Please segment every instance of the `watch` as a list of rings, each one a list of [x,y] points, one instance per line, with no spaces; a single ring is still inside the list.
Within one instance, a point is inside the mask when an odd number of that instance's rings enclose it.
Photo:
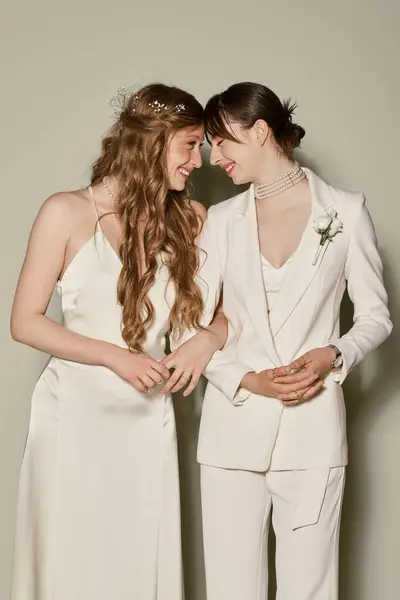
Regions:
[[[332,363],[332,369],[336,369],[340,368],[343,364],[343,358],[342,353],[338,347],[332,344],[329,344],[328,347],[332,348],[334,351],[336,356]]]

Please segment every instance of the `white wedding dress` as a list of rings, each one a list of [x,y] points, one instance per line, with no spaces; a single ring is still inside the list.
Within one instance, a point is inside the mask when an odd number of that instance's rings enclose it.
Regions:
[[[11,600],[183,600],[178,469],[174,413],[171,397],[160,392],[160,388],[143,395],[107,368],[76,363],[52,357],[38,381],[33,394],[30,426],[24,457],[20,483]],[[81,249],[70,264],[58,285],[65,327],[80,334],[126,347],[121,335],[121,308],[117,302],[116,287],[122,263],[98,223],[95,235]],[[164,355],[165,340],[174,293],[167,268],[161,263],[149,295],[155,309],[154,319],[147,332],[144,351],[159,361]]]

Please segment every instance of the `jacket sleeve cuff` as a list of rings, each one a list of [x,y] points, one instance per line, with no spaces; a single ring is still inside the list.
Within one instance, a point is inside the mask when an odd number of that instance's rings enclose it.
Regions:
[[[250,391],[244,388],[239,388],[235,395],[234,396],[232,402],[235,406],[242,406],[246,400],[247,400],[251,393]]]
[[[337,347],[340,351],[342,355],[343,362],[341,367],[334,369],[331,373],[333,380],[342,385],[356,363],[353,356],[354,352],[350,344],[346,343],[346,341],[340,338],[337,339],[332,339],[329,343]]]
[[[250,372],[254,372],[254,369],[242,363],[227,357],[222,351],[217,351],[203,372],[205,376],[211,384],[222,392],[227,398],[231,402],[236,405],[241,405],[251,393],[246,390],[240,388],[241,381],[246,374]]]

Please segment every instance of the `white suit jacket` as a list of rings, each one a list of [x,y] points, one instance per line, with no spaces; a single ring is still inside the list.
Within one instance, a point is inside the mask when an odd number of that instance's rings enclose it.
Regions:
[[[262,272],[253,187],[241,194],[210,208],[199,243],[203,256],[199,279],[205,303],[203,326],[211,322],[223,287],[223,310],[229,322],[228,338],[224,349],[215,353],[204,373],[208,380],[203,407],[199,438],[198,459],[200,463],[224,468],[263,471],[270,469],[314,469],[345,465],[347,461],[346,420],[341,384],[354,366],[387,338],[392,329],[382,277],[382,264],[377,250],[375,234],[363,195],[341,191],[330,186],[306,168],[312,195],[312,214],[274,305],[268,315]],[[306,351],[332,343],[342,350],[344,363],[339,375],[329,374],[322,393],[313,400],[294,407],[286,407],[277,399],[237,390],[245,373],[287,364]],[[344,228],[327,245],[315,266],[313,262],[321,237],[313,230],[314,219],[331,207],[335,208]],[[341,338],[339,331],[339,311],[347,281],[349,295],[354,305],[354,326]],[[180,343],[194,333],[189,331]]]

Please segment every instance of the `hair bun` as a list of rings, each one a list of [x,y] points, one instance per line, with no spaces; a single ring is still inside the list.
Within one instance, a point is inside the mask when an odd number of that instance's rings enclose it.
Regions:
[[[294,123],[289,123],[287,127],[287,137],[286,139],[290,140],[293,149],[299,147],[302,139],[304,138],[306,132],[303,127]]]
[[[292,103],[290,99],[285,101],[282,103],[283,109],[283,126],[281,131],[280,140],[283,143],[292,150],[300,146],[301,141],[305,135],[305,129],[299,125],[292,122],[292,117],[297,107],[296,103]]]

